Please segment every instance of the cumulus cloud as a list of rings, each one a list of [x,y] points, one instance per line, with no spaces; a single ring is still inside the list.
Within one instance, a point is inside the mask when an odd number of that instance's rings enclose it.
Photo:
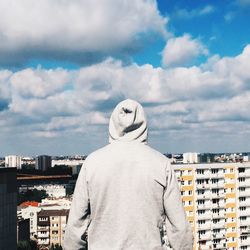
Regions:
[[[0,64],[21,64],[33,58],[41,58],[58,60],[63,59],[81,63],[94,62],[101,59],[107,55],[122,55],[132,51],[141,38],[153,33],[158,34],[162,36],[166,35],[165,25],[167,20],[161,16],[157,8],[156,0],[135,0],[132,5],[129,1],[115,0],[107,0],[103,1],[89,0],[78,0],[66,1],[62,0],[54,1],[46,0],[42,1],[26,0],[21,2],[17,0],[11,0],[9,1],[0,1],[0,14],[1,18],[0,29]]]
[[[76,70],[70,70],[58,69],[48,70],[40,68],[34,69],[26,69],[15,72],[0,70],[1,88],[1,98],[6,97],[9,105],[0,111],[0,134],[2,138],[7,135],[11,136],[16,133],[20,139],[14,137],[12,141],[31,139],[37,139],[37,143],[45,137],[57,141],[62,137],[72,141],[73,145],[82,145],[81,137],[90,148],[97,143],[102,146],[107,140],[108,121],[111,111],[117,103],[125,98],[136,99],[144,105],[147,113],[152,140],[161,145],[163,137],[178,143],[186,138],[187,142],[197,142],[197,145],[203,145],[198,138],[202,138],[210,143],[210,149],[215,145],[212,141],[220,137],[230,141],[231,139],[237,144],[239,139],[230,137],[240,129],[241,133],[249,134],[250,81],[250,44],[243,49],[242,53],[235,57],[211,58],[206,65],[198,67],[155,68],[151,65],[146,64],[140,66],[136,64],[123,65],[121,61],[110,58],[100,63]],[[230,135],[229,139],[222,135]],[[183,142],[181,146],[189,146]],[[160,134],[161,138],[155,139]],[[96,137],[95,141],[89,140]]]
[[[162,53],[162,64],[167,67],[172,66],[182,66],[187,64],[191,62],[192,60],[200,55],[208,55],[208,51],[206,47],[197,39],[193,39],[190,35],[186,34],[184,36],[171,38],[168,40]]]

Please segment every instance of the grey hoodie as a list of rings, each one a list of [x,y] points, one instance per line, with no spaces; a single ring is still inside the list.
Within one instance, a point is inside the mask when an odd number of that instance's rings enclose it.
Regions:
[[[75,189],[63,245],[65,250],[75,250],[82,249],[87,243],[89,250],[157,250],[164,249],[161,236],[162,228],[165,222],[168,240],[172,248],[176,250],[192,250],[192,235],[191,228],[186,219],[176,178],[168,159],[160,153],[147,145],[147,123],[141,104],[131,100],[125,100],[117,105],[111,116],[109,128],[110,144],[96,151],[88,156],[80,172]],[[86,240],[86,230],[88,235],[88,244]]]

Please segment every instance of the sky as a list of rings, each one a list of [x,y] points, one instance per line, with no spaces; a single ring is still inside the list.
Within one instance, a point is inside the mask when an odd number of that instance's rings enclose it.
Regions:
[[[108,124],[111,113],[117,103],[128,98],[136,100],[142,104],[146,112],[149,130],[148,144],[163,153],[204,152],[246,152],[250,150],[250,0],[201,1],[181,0],[136,0],[132,1],[116,0],[70,0],[45,0],[41,1],[29,0],[0,0],[0,156],[11,154],[30,156],[41,154],[62,155],[88,154],[108,143]]]

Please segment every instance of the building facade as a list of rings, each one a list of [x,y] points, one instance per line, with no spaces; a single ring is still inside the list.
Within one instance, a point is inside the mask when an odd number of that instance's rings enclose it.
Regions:
[[[22,159],[21,161],[21,156],[13,155],[8,155],[10,156],[5,156],[5,167],[13,167],[19,169],[21,169]]]
[[[65,229],[68,217],[69,211],[70,210],[66,210],[62,209],[64,210],[41,210],[37,215],[37,233],[38,245],[45,248],[50,246],[53,244],[57,244],[62,245],[64,238]]]
[[[35,167],[37,170],[44,171],[48,170],[49,167],[50,169],[52,161],[51,156],[45,155],[39,155],[41,156],[37,156],[36,160],[36,164]]]
[[[250,161],[243,163],[221,163],[199,164],[189,164],[173,165],[178,181],[179,181],[183,204],[187,214],[187,217],[192,226],[194,234],[194,249],[202,250],[213,249],[220,249],[237,250],[250,249]]]
[[[17,202],[16,198],[17,194],[16,179],[16,168],[12,168],[0,167],[0,249],[4,249],[9,250],[16,249],[17,235],[17,221],[16,216]]]

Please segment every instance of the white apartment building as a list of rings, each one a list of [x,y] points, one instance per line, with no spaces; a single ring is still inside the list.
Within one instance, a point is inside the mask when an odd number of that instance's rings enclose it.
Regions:
[[[183,204],[187,214],[187,217],[192,226],[194,234],[194,249],[200,250],[213,249],[221,249],[236,250],[250,249],[250,162],[242,163],[226,163],[192,164],[187,164],[173,165],[178,181],[179,181]]]
[[[198,153],[194,152],[186,152],[188,153],[183,153],[183,163],[198,163]]]
[[[72,198],[63,198],[57,199],[45,198],[47,199],[42,199],[41,204],[40,202],[39,207],[43,209],[44,210],[54,210],[67,209],[65,210],[70,209],[72,201]]]
[[[13,155],[8,155],[10,156],[5,156],[5,167],[13,167],[19,169],[21,169],[22,160],[21,162],[21,156]]]
[[[36,206],[32,206],[30,205],[28,206],[27,206],[19,208],[19,211],[17,211],[17,216],[22,218],[25,219],[29,219],[30,221],[30,238],[32,239],[36,237],[37,235],[37,213],[41,211],[41,208]]]
[[[66,189],[65,185],[57,185],[48,184],[44,185],[36,185],[32,188],[34,188],[38,190],[45,190],[49,197],[59,198],[61,197],[65,197],[66,195]]]
[[[62,165],[71,166],[75,166],[82,165],[84,162],[84,160],[80,159],[76,159],[70,160],[72,159],[64,159],[62,160],[52,160],[52,167],[54,167],[56,165]]]

